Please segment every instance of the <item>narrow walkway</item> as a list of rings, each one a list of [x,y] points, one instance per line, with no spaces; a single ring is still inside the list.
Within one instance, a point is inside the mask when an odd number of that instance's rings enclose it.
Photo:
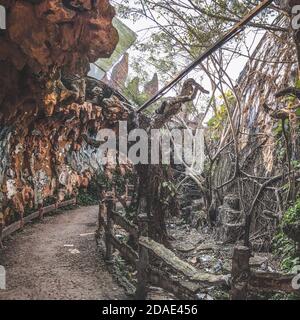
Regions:
[[[125,293],[113,279],[100,255],[97,251],[93,233],[96,229],[97,214],[98,208],[94,206],[76,209],[50,217],[45,217],[43,222],[38,222],[25,227],[23,231],[16,234],[4,242],[6,248],[0,252],[0,264],[6,268],[7,290],[0,290],[0,300],[7,299],[90,299],[95,300],[118,299],[126,299]]]

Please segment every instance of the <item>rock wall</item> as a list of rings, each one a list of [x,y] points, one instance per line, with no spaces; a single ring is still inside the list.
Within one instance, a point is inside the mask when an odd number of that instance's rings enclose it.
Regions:
[[[298,66],[296,48],[292,31],[290,32],[267,32],[262,39],[240,75],[236,89],[236,94],[239,101],[233,113],[234,124],[238,131],[239,166],[242,172],[240,185],[236,183],[238,179],[219,190],[222,196],[231,193],[237,197],[241,196],[243,200],[245,213],[249,212],[253,201],[262,184],[272,177],[282,174],[282,179],[277,179],[261,192],[256,202],[252,213],[253,217],[251,227],[253,233],[260,232],[262,241],[269,245],[281,216],[286,208],[286,190],[283,186],[289,183],[284,175],[288,170],[286,148],[280,115],[281,111],[291,107],[295,111],[294,107],[297,103],[297,99],[289,100],[285,97],[275,97],[280,90],[296,85]],[[231,179],[235,171],[235,161],[233,145],[225,150],[216,165],[214,173],[214,186],[220,186]],[[291,161],[299,161],[298,153],[300,146],[299,141],[293,139],[293,128],[299,128],[299,118],[295,112],[291,112],[284,127],[288,133],[290,141],[289,150],[291,157]],[[222,135],[224,145],[232,139],[229,123]],[[280,26],[289,27],[288,18],[284,18],[277,22]]]
[[[0,0],[7,10],[7,29],[0,31],[0,183],[0,225],[3,219],[7,225],[14,219],[23,216],[29,210],[51,197],[61,200],[67,196],[74,195],[80,187],[86,188],[95,169],[102,169],[97,160],[100,155],[83,141],[83,133],[94,137],[100,128],[108,128],[117,129],[117,121],[128,117],[128,111],[109,87],[86,77],[90,63],[102,57],[109,57],[118,42],[118,34],[111,22],[115,12],[108,0],[84,0],[80,1],[66,0],[62,1],[56,0]]]
[[[265,103],[271,109],[275,111],[287,106],[281,99],[276,99],[275,95],[279,91],[287,87],[295,85],[297,74],[297,63],[295,47],[291,33],[267,32],[262,39],[243,70],[237,82],[236,91],[240,104],[235,110],[233,116],[236,128],[239,128],[238,141],[242,167],[250,174],[261,176],[273,175],[278,170],[278,157],[275,156],[276,152],[276,139],[274,131],[279,121],[271,117],[264,107]],[[221,171],[226,174],[217,176],[222,179],[218,183],[225,182],[233,171],[228,169],[229,162],[224,164],[223,159],[220,165]],[[287,25],[287,21],[281,23]]]

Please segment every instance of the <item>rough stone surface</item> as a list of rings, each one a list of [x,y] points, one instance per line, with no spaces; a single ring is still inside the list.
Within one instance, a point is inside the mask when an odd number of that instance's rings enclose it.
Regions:
[[[235,127],[239,129],[241,134],[237,136],[239,155],[239,165],[242,170],[249,175],[259,177],[273,177],[286,171],[278,154],[278,136],[277,131],[280,125],[280,121],[272,116],[272,112],[278,112],[288,105],[285,98],[276,98],[276,93],[285,88],[295,85],[297,78],[297,66],[296,48],[292,32],[266,32],[256,48],[237,81],[237,95],[241,109],[237,108],[233,118]],[[261,194],[253,209],[250,233],[261,233],[262,243],[258,245],[270,251],[273,236],[277,227],[276,220],[266,219],[262,212],[267,210],[278,214],[278,204],[275,192],[265,189]],[[239,184],[237,178],[234,183],[227,185],[223,191],[223,195],[228,192],[238,194],[240,191],[246,213],[249,211],[257,190],[257,183],[253,184],[250,179]],[[214,171],[214,186],[219,186],[231,179],[235,169],[235,163],[231,157],[234,153],[233,146],[231,151],[222,153],[222,161],[219,162]],[[290,139],[291,140],[290,153],[292,159],[299,159],[299,135],[295,135],[298,118],[292,113],[290,117],[292,127]],[[276,22],[279,27],[288,28],[290,23],[286,16]],[[288,182],[281,179],[269,185],[279,190]],[[229,134],[224,141],[224,145],[232,138]],[[267,105],[271,112],[267,112],[263,105]],[[229,124],[223,132],[230,131]],[[295,105],[299,103],[296,99]],[[220,140],[224,139],[225,135]]]
[[[80,78],[86,75],[89,69],[89,63],[101,57],[109,57],[114,50],[118,40],[118,34],[112,23],[115,12],[108,0],[84,1],[80,3],[80,7],[75,7],[70,0],[63,2],[56,0],[46,0],[33,3],[29,1],[6,1],[0,0],[0,5],[4,5],[7,9],[7,29],[0,32],[0,80],[1,84],[0,91],[0,118],[11,119],[20,111],[24,113],[28,109],[51,109],[58,103],[56,92],[61,79],[68,78]],[[47,114],[52,112],[47,110]]]
[[[237,210],[239,207],[239,199],[233,195],[229,195],[224,198],[224,204],[219,207],[219,212],[217,218],[217,232],[216,232],[218,240],[228,243],[234,243],[238,241],[242,236],[244,232],[245,222],[245,218],[242,213],[242,212]]]
[[[229,194],[224,197],[224,205],[225,205],[235,210],[240,210],[239,198],[234,195],[230,194]]]
[[[40,1],[35,4],[30,1],[5,1],[1,0],[0,4],[2,4],[8,9],[7,26],[7,31],[0,38],[1,48],[13,55],[10,58],[14,65],[20,67],[20,64],[32,66],[36,72],[48,72],[52,66],[67,66],[69,70],[76,71],[78,62],[83,60],[94,61],[100,57],[109,57],[113,51],[118,41],[118,34],[112,23],[115,12],[108,0],[98,0],[94,1],[90,0],[80,1],[80,7],[74,5],[72,0],[68,0],[63,2],[58,0],[48,0]],[[23,58],[23,63],[19,62],[21,55]]]
[[[112,23],[115,12],[108,0],[60,1],[56,0],[24,1],[0,0],[0,5],[7,7],[7,30],[0,32],[0,201],[0,216],[4,216],[5,225],[24,215],[29,210],[40,205],[48,198],[62,200],[68,196],[74,196],[80,188],[87,188],[95,169],[100,169],[109,175],[112,168],[98,166],[99,154],[83,140],[83,135],[95,136],[99,128],[111,128],[117,131],[117,121],[127,119],[128,111],[111,89],[86,77],[90,63],[99,58],[109,57],[114,50],[118,40],[118,34]],[[97,88],[97,94],[93,94]]]
[[[300,221],[295,222],[290,224],[284,224],[283,229],[283,231],[289,238],[298,243],[300,243]]]

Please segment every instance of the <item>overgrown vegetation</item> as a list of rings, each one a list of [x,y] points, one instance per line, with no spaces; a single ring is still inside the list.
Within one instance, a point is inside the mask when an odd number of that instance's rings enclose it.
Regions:
[[[77,201],[78,205],[85,206],[98,205],[99,201],[100,192],[102,188],[107,191],[111,190],[114,186],[116,190],[116,194],[122,195],[125,191],[125,184],[127,179],[129,182],[133,179],[133,175],[130,173],[126,173],[125,175],[121,175],[116,171],[112,172],[112,177],[108,178],[103,172],[100,172],[94,176],[89,184],[87,189],[80,189],[77,197]]]
[[[139,77],[136,77],[129,81],[126,87],[124,88],[123,93],[132,101],[136,104],[138,105],[142,105],[145,102],[151,97],[145,93],[141,93],[139,88],[140,82],[140,81]]]
[[[194,59],[224,33],[247,12],[261,1],[256,0],[252,1],[225,0],[207,1],[196,0],[190,1],[174,1],[164,0],[160,1],[150,0],[136,0],[132,1],[126,0],[118,0],[118,12],[123,18],[131,20],[136,23],[142,22],[146,18],[150,24],[149,29],[154,29],[150,36],[146,36],[136,43],[137,50],[135,59],[132,65],[138,75],[143,75],[152,65],[158,73],[161,79],[167,80],[181,69],[182,63],[186,64]],[[270,24],[270,16],[276,16],[278,12],[267,9],[257,17],[253,24],[265,29],[275,29]],[[245,43],[245,37],[241,35],[235,38],[227,49],[239,52]]]
[[[83,206],[90,206],[98,204],[98,198],[97,194],[91,193],[88,191],[83,190],[81,189],[77,197],[77,201],[78,205]]]
[[[295,266],[300,265],[300,258],[299,253],[297,249],[297,243],[288,237],[288,235],[283,231],[290,226],[296,223],[300,223],[300,198],[296,201],[295,205],[289,208],[284,215],[280,226],[280,230],[275,237],[273,245],[275,254],[280,257],[281,261],[281,268],[287,272],[291,272]]]
[[[296,202],[294,206],[290,207],[285,214],[282,221],[282,225],[289,225],[294,223],[300,221],[300,197]]]
[[[98,173],[98,174],[94,176],[89,184],[87,189],[79,189],[79,192],[77,196],[77,201],[78,205],[85,206],[97,205],[99,202],[99,197],[100,185],[105,184],[107,179],[105,177],[103,173]]]
[[[219,141],[222,130],[226,124],[226,122],[228,119],[228,112],[227,107],[228,107],[233,110],[236,104],[236,98],[232,91],[228,90],[224,93],[224,97],[222,96],[219,97],[220,101],[219,100],[219,105],[215,108],[214,113],[214,114],[207,123],[207,124],[209,131],[209,135],[210,139],[214,141]]]

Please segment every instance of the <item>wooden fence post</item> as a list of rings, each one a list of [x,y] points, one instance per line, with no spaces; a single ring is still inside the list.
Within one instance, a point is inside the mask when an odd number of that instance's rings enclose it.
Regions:
[[[232,281],[231,296],[231,300],[247,300],[247,289],[248,283],[250,276],[250,266],[249,262],[250,258],[250,248],[242,246],[236,246],[234,250],[232,262]]]
[[[127,203],[129,195],[129,179],[126,179],[125,182],[125,202]]]
[[[58,201],[56,197],[55,199],[54,208],[54,212],[57,213],[58,205]]]
[[[117,211],[116,210],[117,200],[117,189],[116,182],[113,182],[112,185],[112,194],[114,206],[113,204],[113,210]]]
[[[104,217],[106,214],[107,213],[106,202],[105,200],[101,200],[99,201],[98,218],[98,224],[97,229],[95,233],[95,238],[97,246],[99,246],[100,241],[102,237],[102,232],[105,226],[103,222],[104,221]]]
[[[148,288],[148,276],[149,256],[148,249],[147,249],[139,244],[139,258],[137,270],[138,271],[137,276],[138,281],[137,284],[136,295],[136,299],[141,300],[145,300],[147,296]],[[148,218],[146,214],[139,214],[138,219],[139,235],[142,236],[147,237],[148,235]]]
[[[114,206],[114,197],[110,196],[106,199],[107,217],[107,223],[105,232],[106,246],[106,262],[111,263],[112,261],[112,254],[113,248],[111,240],[111,236],[113,235],[113,224],[112,213]]]
[[[78,198],[79,192],[78,188],[76,188],[74,196],[75,196],[75,205],[74,203],[75,206],[78,205]]]
[[[0,210],[0,249],[3,249],[2,236],[2,234],[4,226],[4,216],[2,212]]]
[[[43,203],[42,202],[38,204],[39,219],[42,220],[43,220],[44,216],[44,210]]]

